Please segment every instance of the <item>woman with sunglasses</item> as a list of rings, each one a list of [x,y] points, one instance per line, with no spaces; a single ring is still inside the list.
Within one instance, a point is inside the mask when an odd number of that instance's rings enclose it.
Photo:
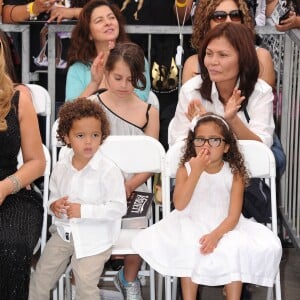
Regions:
[[[245,0],[218,0],[214,1],[208,0],[201,0],[196,9],[194,17],[193,28],[193,32],[191,41],[192,45],[199,54],[202,42],[205,36],[210,29],[224,22],[242,23],[252,30],[254,36],[255,36],[254,29],[254,21],[250,14],[250,13]],[[256,46],[256,51],[259,62],[259,77],[275,88],[275,76],[274,67],[271,55],[268,50]],[[183,71],[182,80],[184,84],[189,79],[199,73],[199,64],[197,55],[193,55],[186,60]]]

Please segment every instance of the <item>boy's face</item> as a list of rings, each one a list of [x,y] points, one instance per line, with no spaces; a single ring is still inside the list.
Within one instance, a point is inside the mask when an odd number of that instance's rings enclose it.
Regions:
[[[85,164],[91,159],[98,149],[102,139],[101,122],[97,119],[93,117],[85,117],[81,119],[73,121],[71,129],[69,133],[65,138],[65,142],[70,145],[74,152],[74,160],[82,162],[80,163]]]

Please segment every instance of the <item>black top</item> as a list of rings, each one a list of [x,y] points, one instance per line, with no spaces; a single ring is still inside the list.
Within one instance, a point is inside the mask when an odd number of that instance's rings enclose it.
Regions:
[[[0,180],[1,180],[15,172],[17,168],[17,156],[20,149],[21,144],[20,129],[18,117],[19,90],[13,96],[11,102],[11,108],[8,114],[5,119],[7,123],[7,131],[0,131]]]

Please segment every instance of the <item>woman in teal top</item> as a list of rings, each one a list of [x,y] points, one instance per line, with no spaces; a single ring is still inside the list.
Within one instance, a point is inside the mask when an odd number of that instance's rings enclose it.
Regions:
[[[83,8],[78,21],[72,33],[71,42],[68,55],[68,62],[69,68],[66,83],[66,100],[72,100],[79,97],[88,97],[100,88],[106,88],[106,81],[103,72],[104,64],[109,51],[118,42],[125,42],[129,40],[125,31],[125,24],[124,19],[119,9],[116,5],[111,4],[105,0],[89,1]],[[146,89],[142,90],[136,89],[135,91],[139,98],[145,101],[148,99],[150,87],[149,65],[145,58],[145,75],[147,82]]]

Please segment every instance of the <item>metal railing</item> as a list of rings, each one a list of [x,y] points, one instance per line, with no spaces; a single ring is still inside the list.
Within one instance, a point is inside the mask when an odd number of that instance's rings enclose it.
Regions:
[[[16,32],[21,33],[22,45],[22,51],[21,56],[22,68],[21,75],[22,83],[29,83],[30,79],[30,46],[29,48],[30,42],[30,25],[10,24],[0,24],[0,29],[5,32]]]
[[[285,35],[284,42],[283,70],[282,87],[282,97],[281,130],[281,140],[287,156],[287,168],[281,180],[281,202],[279,207],[284,225],[295,246],[300,250],[300,157],[299,153],[300,149],[300,30],[294,30]]]

